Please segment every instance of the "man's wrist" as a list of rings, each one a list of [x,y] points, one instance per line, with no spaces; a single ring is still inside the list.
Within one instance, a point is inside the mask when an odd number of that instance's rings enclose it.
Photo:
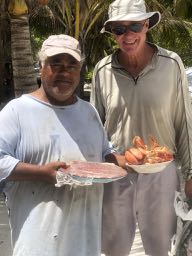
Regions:
[[[128,162],[125,162],[125,170],[130,171],[130,167]]]
[[[192,178],[192,169],[190,169],[187,174],[186,180],[191,180]]]

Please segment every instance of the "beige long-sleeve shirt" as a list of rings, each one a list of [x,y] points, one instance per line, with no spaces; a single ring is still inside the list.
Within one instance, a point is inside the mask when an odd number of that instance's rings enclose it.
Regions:
[[[146,144],[149,135],[153,136],[158,140],[159,144],[168,146],[174,153],[176,159],[181,167],[185,179],[189,179],[192,174],[192,123],[191,108],[188,90],[188,85],[186,76],[184,66],[180,58],[176,53],[157,47],[157,52],[154,56],[150,64],[141,72],[137,78],[133,78],[119,63],[117,59],[117,52],[101,60],[95,67],[92,84],[91,102],[97,109],[103,122],[109,138],[113,144],[120,152],[124,152],[128,147],[132,146],[133,136],[138,135],[142,137]]]

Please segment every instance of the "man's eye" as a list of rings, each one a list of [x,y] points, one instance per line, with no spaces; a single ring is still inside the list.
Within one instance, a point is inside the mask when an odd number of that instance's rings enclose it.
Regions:
[[[51,63],[50,66],[53,67],[61,67],[63,65],[59,63]]]
[[[68,65],[66,66],[61,63],[50,63],[50,67],[54,69],[61,69],[69,71],[73,72],[71,71],[75,71],[79,68],[78,67],[77,65]]]
[[[67,69],[72,70],[76,70],[77,68],[77,66],[71,65],[72,66],[68,66]]]

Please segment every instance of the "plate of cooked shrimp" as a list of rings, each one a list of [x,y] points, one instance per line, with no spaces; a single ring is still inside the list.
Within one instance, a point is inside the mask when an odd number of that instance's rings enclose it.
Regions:
[[[148,144],[145,144],[141,137],[137,136],[136,135],[133,139],[133,147],[128,148],[125,152],[125,158],[127,162],[127,166],[139,173],[156,173],[162,171],[174,160],[173,153],[167,146],[160,146],[156,139],[150,135],[149,138]]]

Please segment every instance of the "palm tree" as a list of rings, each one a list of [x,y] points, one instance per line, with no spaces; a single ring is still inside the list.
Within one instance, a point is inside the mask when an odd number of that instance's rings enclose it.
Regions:
[[[10,50],[9,43],[8,43],[10,36],[10,32],[8,22],[8,18],[5,11],[5,0],[2,0],[0,3],[0,102],[2,103],[5,99],[5,89],[6,89],[4,85],[5,85],[6,73],[6,62],[7,64],[10,60],[10,53],[9,55]]]
[[[3,42],[2,38],[3,32],[3,25],[2,20],[3,20],[1,16],[0,29],[0,86],[1,84],[0,89],[0,103],[2,100],[1,96],[2,94],[3,78],[4,65],[3,60]],[[3,4],[1,3],[0,10],[1,15],[2,13]]]
[[[192,61],[190,57],[190,49],[192,49],[192,0],[163,0],[155,1],[157,0],[150,1],[152,0],[146,0],[148,9],[153,10],[159,10],[162,16],[161,21],[158,26],[153,29],[150,34],[151,41],[157,42],[161,46],[177,52],[180,55],[186,66],[188,65],[192,66]]]
[[[14,89],[15,97],[21,96],[24,93],[28,93],[37,88],[36,76],[33,65],[33,60],[31,50],[31,46],[29,26],[28,19],[28,6],[24,0],[10,0],[8,4],[8,11],[10,15],[11,33],[11,47],[12,63],[13,69]]]

